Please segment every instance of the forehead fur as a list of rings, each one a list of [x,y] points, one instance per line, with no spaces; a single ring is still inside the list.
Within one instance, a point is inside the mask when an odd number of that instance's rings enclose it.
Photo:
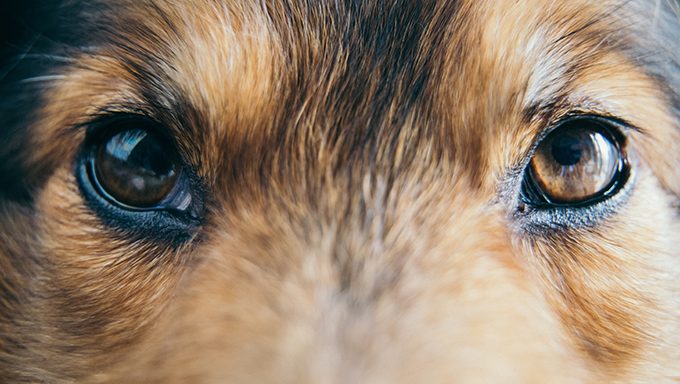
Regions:
[[[644,129],[646,124],[666,126],[661,142],[672,136],[672,121],[659,117],[644,121],[639,116],[669,116],[665,110],[676,108],[677,70],[677,52],[664,36],[676,34],[671,3],[611,2],[531,2],[521,5],[458,1],[436,2],[395,1],[384,4],[369,2],[200,2],[189,5],[182,2],[125,2],[64,5],[63,14],[78,18],[78,34],[59,31],[80,45],[51,47],[65,57],[78,58],[78,64],[55,76],[64,79],[59,89],[63,114],[72,111],[80,121],[105,109],[144,111],[177,128],[179,138],[187,130],[186,146],[199,163],[218,164],[224,154],[205,151],[211,142],[224,142],[236,158],[243,142],[270,148],[269,139],[289,155],[323,158],[333,167],[370,151],[371,162],[393,167],[419,157],[447,159],[454,155],[472,175],[484,174],[490,163],[511,166],[505,159],[517,160],[523,151],[499,152],[492,141],[502,139],[506,148],[527,148],[536,130],[570,111],[607,111]],[[609,101],[607,83],[620,83],[618,95],[629,95],[628,100]],[[641,98],[637,90],[661,103],[647,103],[649,111],[632,113]],[[191,148],[197,137],[203,137],[203,149]],[[37,76],[32,79],[41,85],[53,77]],[[676,181],[668,181],[670,189],[677,190]],[[311,153],[321,149],[332,156]],[[651,16],[652,28],[644,28]],[[79,108],[78,99],[88,103]]]

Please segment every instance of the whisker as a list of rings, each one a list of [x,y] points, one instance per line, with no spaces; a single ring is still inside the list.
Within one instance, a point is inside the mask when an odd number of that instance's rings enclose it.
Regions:
[[[16,68],[19,64],[29,53],[38,41],[42,35],[41,33],[37,33],[30,42],[26,50],[20,55],[18,60],[12,64],[7,67],[4,71],[0,72],[0,81],[4,80],[10,72]]]
[[[48,54],[30,53],[32,54],[26,54],[21,56],[20,60],[37,59],[59,62],[67,63],[71,63],[77,60],[71,57]]]
[[[19,83],[28,83],[45,82],[64,79],[67,76],[63,75],[45,75],[41,76],[37,76],[24,79],[20,80]]]

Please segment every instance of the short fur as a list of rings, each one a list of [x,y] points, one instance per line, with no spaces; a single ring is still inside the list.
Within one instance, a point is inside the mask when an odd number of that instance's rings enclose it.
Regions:
[[[3,382],[237,382],[241,383],[556,382],[680,382],[680,170],[680,4],[674,0],[372,1],[72,0],[23,9],[21,4],[5,4],[0,93],[0,376]],[[200,229],[183,243],[140,237],[101,218],[85,202],[73,171],[90,120],[120,111],[145,114],[167,126],[182,155],[204,184],[206,210]],[[535,225],[517,208],[522,172],[534,143],[550,125],[574,111],[611,116],[627,123],[633,176],[603,214],[585,210],[576,218],[558,218],[550,225]]]

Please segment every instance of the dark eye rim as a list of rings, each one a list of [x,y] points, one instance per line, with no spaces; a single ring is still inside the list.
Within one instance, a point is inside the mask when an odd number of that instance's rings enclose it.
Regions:
[[[630,163],[627,151],[627,138],[624,131],[630,128],[625,122],[615,118],[589,114],[571,114],[559,120],[548,129],[544,131],[542,135],[538,137],[529,154],[523,171],[520,192],[520,198],[521,202],[536,209],[571,208],[586,208],[607,200],[618,193],[627,183],[630,178]],[[616,148],[622,155],[618,162],[615,176],[609,184],[596,194],[584,200],[572,202],[560,202],[553,199],[539,187],[531,167],[531,160],[542,143],[555,131],[581,121],[585,121],[594,127],[597,132],[605,136]]]
[[[112,117],[97,123],[92,137],[85,145],[90,147],[86,157],[88,177],[98,192],[107,200],[121,208],[133,211],[147,211],[176,210],[183,211],[190,208],[190,204],[178,210],[175,205],[181,204],[182,200],[188,198],[183,191],[190,190],[186,174],[186,168],[175,150],[176,146],[174,142],[163,130],[157,123],[143,116],[124,115]],[[97,152],[107,140],[120,133],[131,129],[137,129],[146,131],[165,144],[163,148],[173,148],[175,153],[172,160],[177,161],[179,166],[175,183],[166,197],[154,205],[142,207],[126,204],[115,197],[103,186],[97,175],[95,163]]]
[[[80,191],[88,208],[106,225],[128,234],[126,239],[155,239],[177,246],[191,239],[197,228],[201,225],[204,212],[204,203],[205,189],[201,180],[179,155],[180,166],[178,176],[173,191],[183,189],[190,191],[192,199],[191,204],[182,211],[166,204],[147,208],[131,207],[117,201],[114,197],[107,194],[96,180],[92,160],[100,143],[106,138],[130,127],[129,123],[143,124],[145,128],[177,147],[163,125],[146,116],[133,113],[115,113],[97,118],[84,125],[86,136],[75,162],[74,173]]]

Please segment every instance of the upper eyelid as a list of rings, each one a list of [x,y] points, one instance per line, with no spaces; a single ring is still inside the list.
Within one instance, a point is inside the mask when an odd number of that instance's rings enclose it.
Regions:
[[[523,122],[528,125],[534,125],[545,127],[544,130],[557,125],[560,122],[568,118],[578,116],[591,116],[609,119],[640,133],[645,134],[644,128],[634,125],[631,121],[609,111],[612,109],[601,101],[588,97],[579,98],[576,100],[570,99],[568,95],[562,95],[550,100],[537,103],[525,107],[522,111]]]
[[[106,107],[100,108],[84,116],[83,120],[73,125],[68,130],[77,131],[91,128],[105,123],[110,120],[114,120],[118,118],[122,118],[129,116],[130,118],[137,117],[141,119],[146,119],[161,124],[149,112],[143,109],[137,109],[121,106],[108,106]]]
[[[523,154],[521,158],[525,160],[522,166],[526,166],[528,160],[532,157],[540,143],[554,130],[566,122],[578,119],[593,119],[604,122],[616,128],[614,134],[618,133],[628,140],[630,136],[627,132],[634,131],[645,135],[645,131],[626,120],[610,114],[578,111],[572,110],[555,118],[543,126],[545,127],[533,137],[531,146]]]
[[[542,140],[563,123],[573,119],[584,119],[591,118],[607,122],[616,127],[618,132],[620,132],[626,139],[629,138],[628,132],[633,131],[645,135],[646,131],[642,128],[635,125],[629,121],[620,117],[604,112],[599,109],[595,111],[590,108],[572,108],[565,112],[557,115],[553,115],[552,118],[541,118],[535,123],[545,127],[531,137],[531,146],[526,149],[520,158],[525,160],[520,164],[519,168],[524,168]],[[123,104],[110,104],[110,105],[100,108],[89,114],[85,117],[83,121],[71,126],[72,130],[79,131],[83,129],[87,129],[104,124],[108,121],[120,118],[135,118],[146,119],[164,128],[165,133],[174,138],[174,130],[155,116],[157,115],[147,108],[133,107]]]

